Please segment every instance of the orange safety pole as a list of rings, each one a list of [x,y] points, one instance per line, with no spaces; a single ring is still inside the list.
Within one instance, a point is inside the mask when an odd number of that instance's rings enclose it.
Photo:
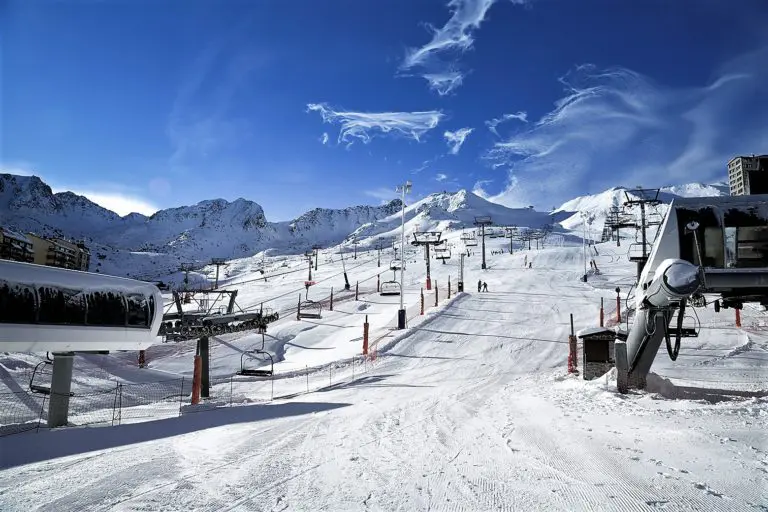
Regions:
[[[420,314],[423,315],[424,315],[424,290],[422,286],[421,291],[420,301],[421,307]]]
[[[365,321],[363,327],[363,347],[362,352],[364,356],[368,355],[369,343],[369,330],[368,315],[365,315]]]
[[[735,323],[736,327],[741,327],[741,320],[740,309],[736,308],[735,309]]]
[[[201,356],[197,355],[194,358],[193,382],[192,391],[192,397],[191,401],[192,405],[197,405],[200,401],[201,388],[202,368],[202,360]]]

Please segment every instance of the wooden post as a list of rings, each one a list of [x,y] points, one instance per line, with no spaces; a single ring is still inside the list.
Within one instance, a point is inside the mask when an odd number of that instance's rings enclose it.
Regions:
[[[604,300],[601,296],[601,303],[599,315],[599,323],[600,327],[604,327]]]
[[[424,315],[424,290],[422,286],[421,290],[420,301],[420,314],[423,315]]]
[[[364,356],[368,355],[369,343],[369,330],[368,315],[365,315],[365,321],[363,327],[363,347],[362,352]]]
[[[741,319],[740,310],[739,308],[735,308],[735,323],[736,327],[740,328],[741,326]]]
[[[616,304],[616,321],[621,324],[621,307],[620,296],[620,292],[617,291]]]
[[[438,305],[438,294],[439,288],[437,284],[437,281],[435,281],[435,307],[439,306]]]
[[[355,301],[358,301],[359,293],[359,282],[360,281],[356,282],[355,295]]]
[[[301,298],[301,294],[300,292],[297,306],[297,313],[296,317],[297,321],[300,320],[300,308]]]
[[[145,350],[140,350],[139,353],[138,360],[138,364],[139,368],[144,368],[146,367],[146,363]]]
[[[380,274],[377,274],[377,293],[380,292]]]
[[[330,301],[329,310],[332,311],[333,311],[333,288],[332,286],[330,293]]]
[[[573,316],[574,315],[570,314],[570,321],[571,333],[569,336],[569,345],[568,368],[568,373],[578,373],[577,366],[577,355],[578,351],[577,344],[577,339],[574,332],[573,320]]]
[[[449,275],[448,282],[448,297],[446,298],[450,299],[451,297],[451,282],[450,277]]]

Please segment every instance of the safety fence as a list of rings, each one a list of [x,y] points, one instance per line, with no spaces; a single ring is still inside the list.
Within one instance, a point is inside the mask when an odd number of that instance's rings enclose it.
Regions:
[[[403,331],[396,331],[397,319],[375,332],[367,355],[358,355],[319,366],[299,368],[278,373],[268,377],[252,377],[238,375],[211,377],[207,395],[198,405],[191,405],[192,381],[190,377],[136,384],[116,382],[113,386],[84,392],[75,391],[69,398],[69,426],[108,426],[157,420],[214,409],[285,399],[310,393],[365,385],[375,378],[375,371],[383,362],[377,354],[407,334]],[[0,437],[47,428],[48,415],[51,396],[27,391],[0,392]],[[424,293],[424,300],[407,307],[407,326],[416,325],[419,317],[425,318],[428,310],[448,298],[447,283]],[[341,299],[350,300],[346,293]],[[451,298],[456,295],[452,289]]]

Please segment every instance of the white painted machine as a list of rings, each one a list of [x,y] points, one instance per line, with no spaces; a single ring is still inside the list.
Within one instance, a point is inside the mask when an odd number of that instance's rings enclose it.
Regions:
[[[742,308],[744,303],[753,302],[768,306],[768,195],[688,198],[676,199],[671,205],[637,284],[635,317],[625,340],[618,340],[615,345],[618,391],[625,393],[631,387],[644,388],[646,377],[663,340],[666,340],[668,354],[674,361],[678,356],[681,337],[697,336],[696,330],[682,327],[687,303],[700,307],[712,304],[717,312],[722,308]],[[677,310],[676,322],[671,325]]]

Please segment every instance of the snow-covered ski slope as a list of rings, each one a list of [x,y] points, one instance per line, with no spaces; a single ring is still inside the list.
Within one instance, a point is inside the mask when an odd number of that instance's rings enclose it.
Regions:
[[[742,312],[743,329],[734,328],[732,311],[697,310],[702,327],[699,338],[685,339],[677,362],[670,361],[662,347],[645,391],[619,395],[610,374],[590,383],[565,374],[570,313],[577,329],[596,325],[601,297],[605,299],[607,318],[614,314],[615,286],[627,291],[635,271],[622,249],[600,243],[595,259],[603,273],[582,284],[581,245],[490,256],[490,251],[506,246],[503,240],[489,240],[488,271],[480,271],[479,247],[467,261],[466,292],[419,318],[418,299],[423,277],[423,258],[413,255],[406,274],[410,329],[405,335],[387,331],[396,317],[398,299],[361,291],[360,301],[342,300],[319,320],[296,321],[286,316],[270,327],[266,345],[281,357],[275,370],[287,372],[328,363],[360,352],[363,315],[368,314],[373,338],[384,335],[376,361],[352,378],[349,367],[337,368],[332,385],[304,394],[305,375],[275,380],[275,395],[293,395],[264,404],[246,404],[149,422],[101,428],[76,428],[0,437],[0,510],[468,510],[619,510],[765,510],[768,505],[768,340],[765,314],[753,308]],[[299,284],[307,277],[300,272],[260,282],[234,276],[242,307],[254,306]],[[165,344],[149,350],[150,372],[172,375],[191,372],[192,345]],[[221,376],[239,366],[240,350],[262,343],[255,335],[230,334],[212,348],[212,372]],[[379,272],[374,251],[346,263],[352,285]],[[318,298],[344,283],[336,263],[324,266],[321,254],[316,286]],[[127,370],[115,378],[136,379],[135,354],[108,356],[112,364]],[[264,399],[269,381],[236,382],[239,394]],[[453,258],[448,266],[433,262],[433,273],[442,293],[449,274],[454,281],[458,272]],[[298,292],[270,302],[277,311],[294,305]],[[488,293],[477,293],[478,278],[488,282]],[[328,372],[308,375],[328,380]],[[526,255],[534,268],[523,268]]]

